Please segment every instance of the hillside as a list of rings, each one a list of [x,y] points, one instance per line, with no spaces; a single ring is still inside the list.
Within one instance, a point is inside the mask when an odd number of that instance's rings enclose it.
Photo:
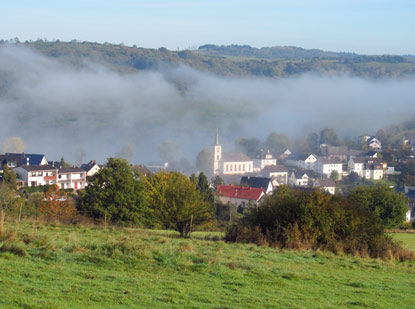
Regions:
[[[3,292],[0,301],[1,307],[28,307],[33,308],[70,307],[126,307],[157,308],[161,307],[224,308],[236,307],[253,308],[290,308],[294,307],[321,308],[351,307],[355,306],[388,308],[392,307],[409,308],[413,306],[413,281],[415,273],[413,263],[390,262],[308,251],[283,251],[247,244],[229,244],[219,240],[203,240],[204,234],[195,234],[202,239],[180,240],[171,233],[133,229],[127,229],[55,225],[45,225],[33,222],[6,225],[6,235],[0,239],[0,287]]]
[[[325,75],[342,74],[370,78],[398,78],[415,74],[415,64],[413,56],[398,56],[390,55],[370,56],[351,53],[342,53],[328,52],[315,49],[308,50],[296,47],[266,47],[259,49],[248,46],[233,45],[229,46],[203,45],[196,50],[171,51],[164,48],[150,49],[117,45],[75,41],[67,42],[47,42],[39,40],[34,42],[17,43],[34,49],[48,56],[62,59],[77,65],[82,65],[82,60],[87,59],[94,62],[104,62],[116,70],[126,72],[174,67],[183,64],[192,68],[199,70],[227,76],[247,76],[280,77],[291,76],[306,73],[313,73]],[[0,40],[4,44],[10,44]]]

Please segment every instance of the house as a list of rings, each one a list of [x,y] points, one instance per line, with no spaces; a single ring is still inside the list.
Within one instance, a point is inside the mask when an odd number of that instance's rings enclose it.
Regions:
[[[242,186],[246,186],[254,188],[262,188],[267,195],[271,194],[273,190],[273,185],[271,179],[271,178],[264,177],[244,176],[241,178],[240,185]]]
[[[300,154],[292,154],[285,159],[286,165],[291,166],[292,166],[304,169],[314,170],[317,159],[318,159],[316,155],[299,153]]]
[[[263,176],[272,178],[273,184],[273,186],[285,185],[288,184],[288,170],[285,166],[281,165],[276,165],[274,166],[268,166],[263,169],[262,174]]]
[[[58,185],[59,185],[61,189],[72,189],[76,190],[80,189],[84,189],[86,185],[86,172],[85,170],[78,167],[70,167],[66,168],[59,168],[58,171]]]
[[[337,160],[324,157],[320,158],[319,158],[315,166],[315,170],[318,174],[328,176],[330,176],[333,171],[334,173],[334,171],[338,173],[339,177],[341,177],[343,170],[343,164]]]
[[[370,139],[369,139],[367,143],[368,147],[371,149],[377,150],[381,150],[382,149],[382,145],[380,141],[376,138],[374,137]]]
[[[259,167],[260,171],[264,169],[265,167],[269,166],[273,166],[277,165],[277,159],[273,158],[272,154],[269,153],[269,149],[267,152],[264,157],[261,154],[261,159],[258,159],[254,160],[254,165]]]
[[[169,164],[168,162],[149,162],[147,166],[150,171],[154,173],[156,173],[167,169]]]
[[[101,168],[100,167],[96,162],[95,160],[91,160],[90,162],[86,164],[83,164],[79,167],[82,169],[86,172],[86,176],[92,176],[98,172]]]
[[[382,163],[376,163],[372,161],[373,162],[365,163],[364,167],[363,176],[366,179],[379,180],[383,179],[383,172],[384,172]]]
[[[48,163],[47,159],[46,159],[45,155],[41,154],[35,154],[15,153],[5,153],[4,155],[0,155],[0,160],[1,170],[5,164],[7,164],[9,168],[13,168],[18,167],[24,165],[47,165]]]
[[[378,158],[366,157],[359,157],[355,158],[351,158],[348,162],[348,167],[349,171],[357,173],[360,177],[364,177],[368,179],[378,180],[383,178],[383,174],[384,166],[382,159]]]
[[[240,186],[230,185],[219,185],[215,192],[215,196],[219,199],[221,203],[226,204],[233,204],[243,209],[247,207],[251,203],[256,206],[258,206],[261,200],[265,195],[264,189],[260,188],[256,188]]]
[[[23,165],[46,165],[49,163],[48,162],[44,154],[34,154],[16,153],[7,153],[4,155],[13,156],[20,156],[21,160],[20,164]]]
[[[309,182],[309,176],[303,171],[293,171],[288,179],[288,184],[292,186],[301,187],[307,187]]]
[[[57,184],[58,168],[47,165],[22,165],[22,166],[15,168],[14,171],[18,176],[22,180],[26,183],[28,187],[48,185]]]
[[[214,168],[214,175],[238,175],[250,173],[253,173],[254,169],[254,161],[250,158],[244,154],[240,153],[222,153],[222,148],[219,142],[218,133],[216,136],[214,148]]]
[[[313,188],[321,188],[325,191],[329,193],[334,195],[335,193],[335,183],[332,179],[328,178],[326,179],[322,179],[318,178],[320,179],[316,179],[313,184]]]

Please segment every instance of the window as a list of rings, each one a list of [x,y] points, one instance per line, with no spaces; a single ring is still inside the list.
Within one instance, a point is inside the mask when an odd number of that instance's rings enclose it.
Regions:
[[[239,164],[239,171],[241,171],[241,164]]]
[[[233,166],[231,164],[230,166],[230,172],[232,172],[232,170]]]
[[[226,163],[225,168],[226,172],[228,172],[228,165]]]

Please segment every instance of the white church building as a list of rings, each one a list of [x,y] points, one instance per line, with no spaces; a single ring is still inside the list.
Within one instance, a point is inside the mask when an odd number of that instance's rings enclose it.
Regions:
[[[222,147],[219,143],[218,133],[216,135],[214,150],[214,175],[236,175],[250,173],[254,173],[254,160],[250,158],[244,154],[240,153],[222,153]]]

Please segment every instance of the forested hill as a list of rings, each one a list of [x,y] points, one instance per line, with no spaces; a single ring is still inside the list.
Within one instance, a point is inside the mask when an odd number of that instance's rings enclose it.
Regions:
[[[105,62],[117,71],[125,72],[143,70],[156,69],[184,64],[192,68],[199,70],[227,76],[246,76],[279,77],[298,75],[304,73],[328,74],[333,75],[339,74],[369,78],[397,78],[410,76],[415,74],[415,57],[390,55],[372,56],[360,55],[352,53],[343,53],[327,52],[315,49],[308,50],[296,47],[268,47],[259,49],[248,46],[233,45],[229,46],[204,45],[195,50],[171,51],[165,48],[151,49],[124,46],[123,44],[115,45],[106,43],[102,44],[76,41],[66,42],[51,42],[40,40],[34,42],[12,43],[32,48],[48,56],[62,59],[78,65],[85,59],[96,62]],[[0,45],[11,44],[0,40]]]

